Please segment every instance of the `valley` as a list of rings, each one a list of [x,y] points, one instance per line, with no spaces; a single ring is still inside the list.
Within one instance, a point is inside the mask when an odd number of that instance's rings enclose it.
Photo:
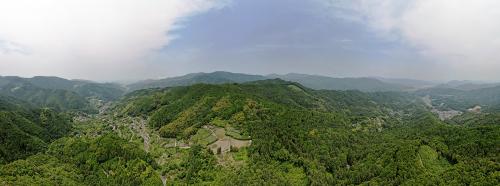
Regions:
[[[0,186],[356,186],[500,186],[500,20],[500,0],[405,0],[239,0],[0,0]]]
[[[0,0],[0,186],[324,186],[500,186],[500,29],[500,0],[307,0],[63,0]]]
[[[448,105],[462,100],[440,99],[446,95],[420,89],[428,95],[422,96],[420,92],[364,92],[353,90],[314,90],[298,83],[274,79],[242,83],[204,84],[139,90],[127,93],[122,97],[95,105],[94,111],[85,110],[60,112],[47,108],[37,111],[38,107],[13,98],[6,97],[1,99],[1,119],[3,130],[25,132],[13,133],[2,139],[1,149],[0,182],[4,185],[122,185],[228,185],[237,183],[243,185],[358,185],[363,184],[408,185],[437,183],[442,184],[466,184],[495,185],[498,181],[500,134],[498,115],[489,105],[479,112],[465,111],[471,107],[452,107],[465,112],[445,118],[438,111],[450,111]],[[60,131],[57,135],[47,138],[41,127],[51,132]],[[25,145],[27,139],[36,145],[43,144],[37,150]],[[20,142],[17,147],[10,145],[13,139]],[[17,148],[20,155],[7,154]],[[52,120],[43,119],[52,112]],[[31,152],[22,155],[29,148]]]

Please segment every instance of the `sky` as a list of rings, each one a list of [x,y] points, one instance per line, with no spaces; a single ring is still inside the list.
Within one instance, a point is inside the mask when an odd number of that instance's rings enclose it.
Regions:
[[[0,75],[14,75],[26,77],[39,75],[102,81],[135,80],[176,76],[194,72],[228,71],[253,74],[294,73],[316,74],[337,77],[370,77],[409,78],[427,80],[469,80],[500,81],[500,0],[457,1],[453,0],[232,0],[29,0],[0,0]]]

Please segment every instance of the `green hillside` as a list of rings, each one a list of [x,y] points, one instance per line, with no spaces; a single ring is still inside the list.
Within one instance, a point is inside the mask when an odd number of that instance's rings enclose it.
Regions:
[[[40,153],[35,155],[27,154],[19,160],[0,166],[0,184],[13,185],[161,185],[163,181],[166,185],[498,185],[500,133],[500,126],[496,124],[496,114],[463,116],[447,123],[440,121],[425,105],[420,96],[402,92],[377,92],[314,90],[297,83],[275,79],[237,84],[198,84],[186,86],[140,90],[128,94],[117,102],[105,113],[79,117],[72,126],[71,134],[51,143],[41,140],[37,141],[27,137],[53,134],[42,127],[36,128],[36,119],[30,131],[18,135],[47,147],[33,150]],[[30,122],[11,122],[10,116],[4,118],[6,129],[19,132],[17,125]],[[60,136],[50,136],[49,141]],[[10,107],[16,104],[5,104]]]
[[[4,86],[0,89],[0,94],[3,95],[13,97],[30,103],[42,107],[47,107],[55,109],[60,111],[65,110],[75,110],[90,111],[94,110],[87,99],[74,92],[66,90],[58,89],[46,89],[35,86],[29,83],[11,83]]]
[[[137,90],[151,88],[160,88],[180,86],[184,86],[196,84],[201,83],[212,84],[235,83],[240,83],[259,80],[267,79],[266,77],[258,75],[251,75],[239,73],[235,73],[220,71],[209,73],[194,73],[181,76],[156,80],[146,80],[131,84],[127,86],[131,90]]]
[[[415,95],[424,96],[429,95],[434,105],[443,109],[449,109],[465,111],[470,108],[477,106],[481,106],[482,110],[496,112],[500,111],[500,86],[495,86],[493,87],[481,88],[469,90],[463,90],[451,88],[444,88],[436,87],[417,91]]]
[[[336,78],[324,76],[291,73],[284,75],[270,75],[267,77],[274,78],[278,78],[286,80],[291,81],[297,82],[305,86],[315,89],[338,90],[357,90],[366,92],[385,91],[400,91],[405,90],[412,89],[412,87],[404,85],[394,83],[390,83],[386,82],[373,78]]]
[[[31,78],[23,78],[11,76],[1,77],[0,75],[0,95],[13,97],[30,103],[40,107],[47,107],[61,111],[73,111],[96,112],[98,107],[106,102],[116,100],[124,94],[124,88],[119,85],[110,83],[97,83],[79,80],[71,80],[55,77],[38,76]]]
[[[323,185],[340,184],[379,184],[386,185],[439,183],[443,184],[464,183],[497,183],[494,170],[498,159],[498,126],[487,126],[459,128],[442,123],[425,109],[417,98],[407,94],[385,93],[368,94],[354,91],[316,91],[305,88],[299,84],[277,80],[267,80],[243,84],[207,85],[203,84],[186,87],[141,91],[128,95],[123,104],[116,107],[120,113],[133,116],[149,117],[149,125],[153,130],[157,130],[160,136],[188,141],[207,125],[236,128],[240,133],[251,137],[252,144],[247,151],[250,165],[240,168],[228,178],[220,178],[216,176],[201,181],[220,181],[230,183],[284,183],[295,184],[302,183]],[[475,167],[490,166],[484,171],[459,168],[466,165]],[[470,175],[467,179],[457,182],[462,174]],[[488,135],[478,136],[477,131],[485,131]],[[483,174],[485,177],[476,177],[475,174]],[[184,182],[182,178],[177,177],[179,183]],[[262,170],[264,175],[257,174]]]
[[[416,88],[411,86],[416,83],[407,83],[409,80],[402,82],[403,81],[394,82],[390,82],[390,78],[383,81],[375,78],[336,78],[324,76],[300,74],[291,73],[284,75],[273,74],[265,76],[244,74],[240,73],[233,73],[221,71],[209,73],[193,73],[182,76],[155,80],[147,80],[131,84],[127,86],[131,91],[150,88],[160,88],[192,85],[200,83],[211,84],[236,83],[242,83],[260,80],[271,79],[277,79],[277,78],[289,81],[297,82],[309,88],[315,89],[338,90],[357,90],[366,92],[385,91],[400,91],[414,89]]]
[[[17,159],[24,158],[41,151],[45,149],[48,144],[55,139],[59,138],[69,133],[71,129],[70,119],[67,115],[58,113],[48,109],[36,109],[20,103],[22,102],[9,98],[0,97],[0,164],[6,163]]]

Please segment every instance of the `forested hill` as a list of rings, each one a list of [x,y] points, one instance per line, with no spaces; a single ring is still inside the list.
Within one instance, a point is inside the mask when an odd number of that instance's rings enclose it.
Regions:
[[[106,101],[114,100],[122,96],[124,92],[124,88],[117,84],[111,83],[98,83],[90,81],[82,80],[70,80],[62,78],[57,77],[45,76],[37,76],[30,78],[24,78],[13,76],[0,76],[0,88],[6,87],[15,88],[15,85],[24,85],[28,84],[35,87],[44,89],[55,90],[65,90],[74,92],[83,97],[94,97]]]
[[[129,95],[115,108],[119,115],[137,116],[147,118],[149,126],[162,137],[169,139],[173,138],[189,143],[218,144],[218,140],[205,132],[206,128],[213,130],[224,129],[237,139],[251,139],[253,143],[245,151],[248,157],[247,164],[236,169],[219,169],[217,163],[205,162],[199,170],[199,177],[183,177],[182,164],[169,163],[169,174],[172,178],[169,183],[229,183],[337,185],[364,184],[401,185],[444,184],[444,185],[465,184],[493,185],[499,181],[495,176],[499,167],[498,161],[499,125],[485,125],[465,126],[459,127],[441,122],[431,113],[425,107],[418,97],[403,93],[364,93],[357,91],[316,91],[296,83],[279,80],[264,80],[242,84],[207,85],[201,84],[185,87],[138,91]],[[215,146],[209,146],[214,152],[218,151]],[[223,154],[215,157],[223,158]]]
[[[25,102],[12,98],[0,96],[0,164],[12,161],[17,159],[24,158],[41,151],[45,149],[50,142],[69,133],[71,128],[70,119],[68,115],[55,112],[49,109],[39,109]]]
[[[483,111],[490,112],[500,112],[500,86],[492,86],[494,87],[481,88],[469,90],[463,90],[452,88],[432,87],[434,88],[423,89],[415,92],[416,95],[423,96],[429,96],[431,100],[433,105],[442,109],[450,109],[462,111],[467,111],[467,110],[476,106],[480,106]]]
[[[75,80],[68,80],[63,78],[38,76],[31,78],[24,78],[12,76],[0,77],[0,95],[10,96],[30,103],[37,106],[52,108],[61,111],[66,111],[70,110],[77,111],[95,112],[97,105],[120,98],[123,94],[125,90],[120,85],[108,83],[96,83],[87,81]]]
[[[162,89],[149,89],[137,91],[129,94],[123,98],[118,107],[121,112],[131,115],[147,115],[153,111],[162,110],[162,106],[166,106],[175,107],[174,103],[178,103],[181,108],[177,108],[166,110],[167,112],[176,111],[182,111],[194,105],[209,101],[207,107],[215,103],[220,99],[231,101],[236,101],[240,107],[247,99],[254,100],[262,100],[263,102],[277,104],[284,107],[298,109],[305,109],[325,112],[330,111],[347,112],[352,113],[355,111],[363,109],[378,113],[380,108],[371,100],[370,96],[375,94],[368,94],[357,91],[318,91],[305,87],[298,83],[276,79],[270,79],[238,84],[224,84],[220,85],[204,84],[198,84],[190,86],[174,87]],[[162,95],[169,95],[164,97],[166,99],[158,99]]]
[[[415,88],[408,85],[399,84],[387,82],[374,78],[336,78],[324,76],[290,73],[291,74],[279,75],[270,75],[267,77],[274,78],[278,78],[303,84],[305,86],[315,89],[338,90],[358,90],[366,92],[387,91],[400,91],[409,90]]]
[[[38,154],[19,160],[8,159],[5,165],[0,165],[0,185],[142,185],[239,185],[499,185],[498,172],[500,168],[500,125],[494,124],[496,115],[443,122],[431,113],[419,96],[401,92],[377,92],[314,90],[297,83],[276,79],[270,79],[243,83],[215,84],[199,84],[175,87],[139,90],[128,94],[121,99],[107,112],[75,120],[70,134],[51,143],[45,148],[37,149]],[[12,119],[5,119],[7,128],[15,128]]]
[[[423,83],[416,80],[407,80],[387,79],[387,78],[380,80],[376,78],[336,78],[324,76],[300,74],[292,73],[283,75],[273,74],[265,76],[226,72],[222,71],[216,71],[218,72],[206,73],[195,73],[182,76],[162,79],[141,81],[127,86],[130,90],[136,90],[150,88],[160,88],[191,85],[199,83],[213,84],[234,83],[241,83],[269,79],[274,79],[278,78],[289,81],[297,82],[307,87],[314,89],[339,90],[357,90],[366,92],[385,91],[399,91],[415,89],[419,87],[415,82]]]
[[[137,90],[151,88],[160,88],[180,86],[186,86],[201,83],[213,84],[234,83],[240,83],[259,80],[267,79],[266,77],[258,75],[251,75],[239,73],[235,73],[220,71],[209,73],[194,73],[176,77],[162,79],[156,80],[148,80],[142,81],[128,85],[126,86],[131,90]]]

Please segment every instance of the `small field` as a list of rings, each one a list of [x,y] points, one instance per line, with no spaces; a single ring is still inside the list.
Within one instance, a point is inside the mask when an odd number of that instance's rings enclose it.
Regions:
[[[197,133],[190,138],[191,143],[196,144],[200,144],[206,146],[215,142],[216,140],[217,142],[217,138],[213,132],[208,129],[202,128],[197,131]]]
[[[434,149],[429,146],[425,145],[424,145],[419,148],[418,153],[419,162],[418,163],[429,172],[432,173],[439,173],[444,171],[450,167],[450,165],[448,161],[443,157],[438,154]]]
[[[243,135],[242,136],[241,131],[240,131],[234,128],[230,127],[226,127],[226,133],[225,133],[226,135],[239,140],[250,140],[251,138],[251,137],[247,135]]]

